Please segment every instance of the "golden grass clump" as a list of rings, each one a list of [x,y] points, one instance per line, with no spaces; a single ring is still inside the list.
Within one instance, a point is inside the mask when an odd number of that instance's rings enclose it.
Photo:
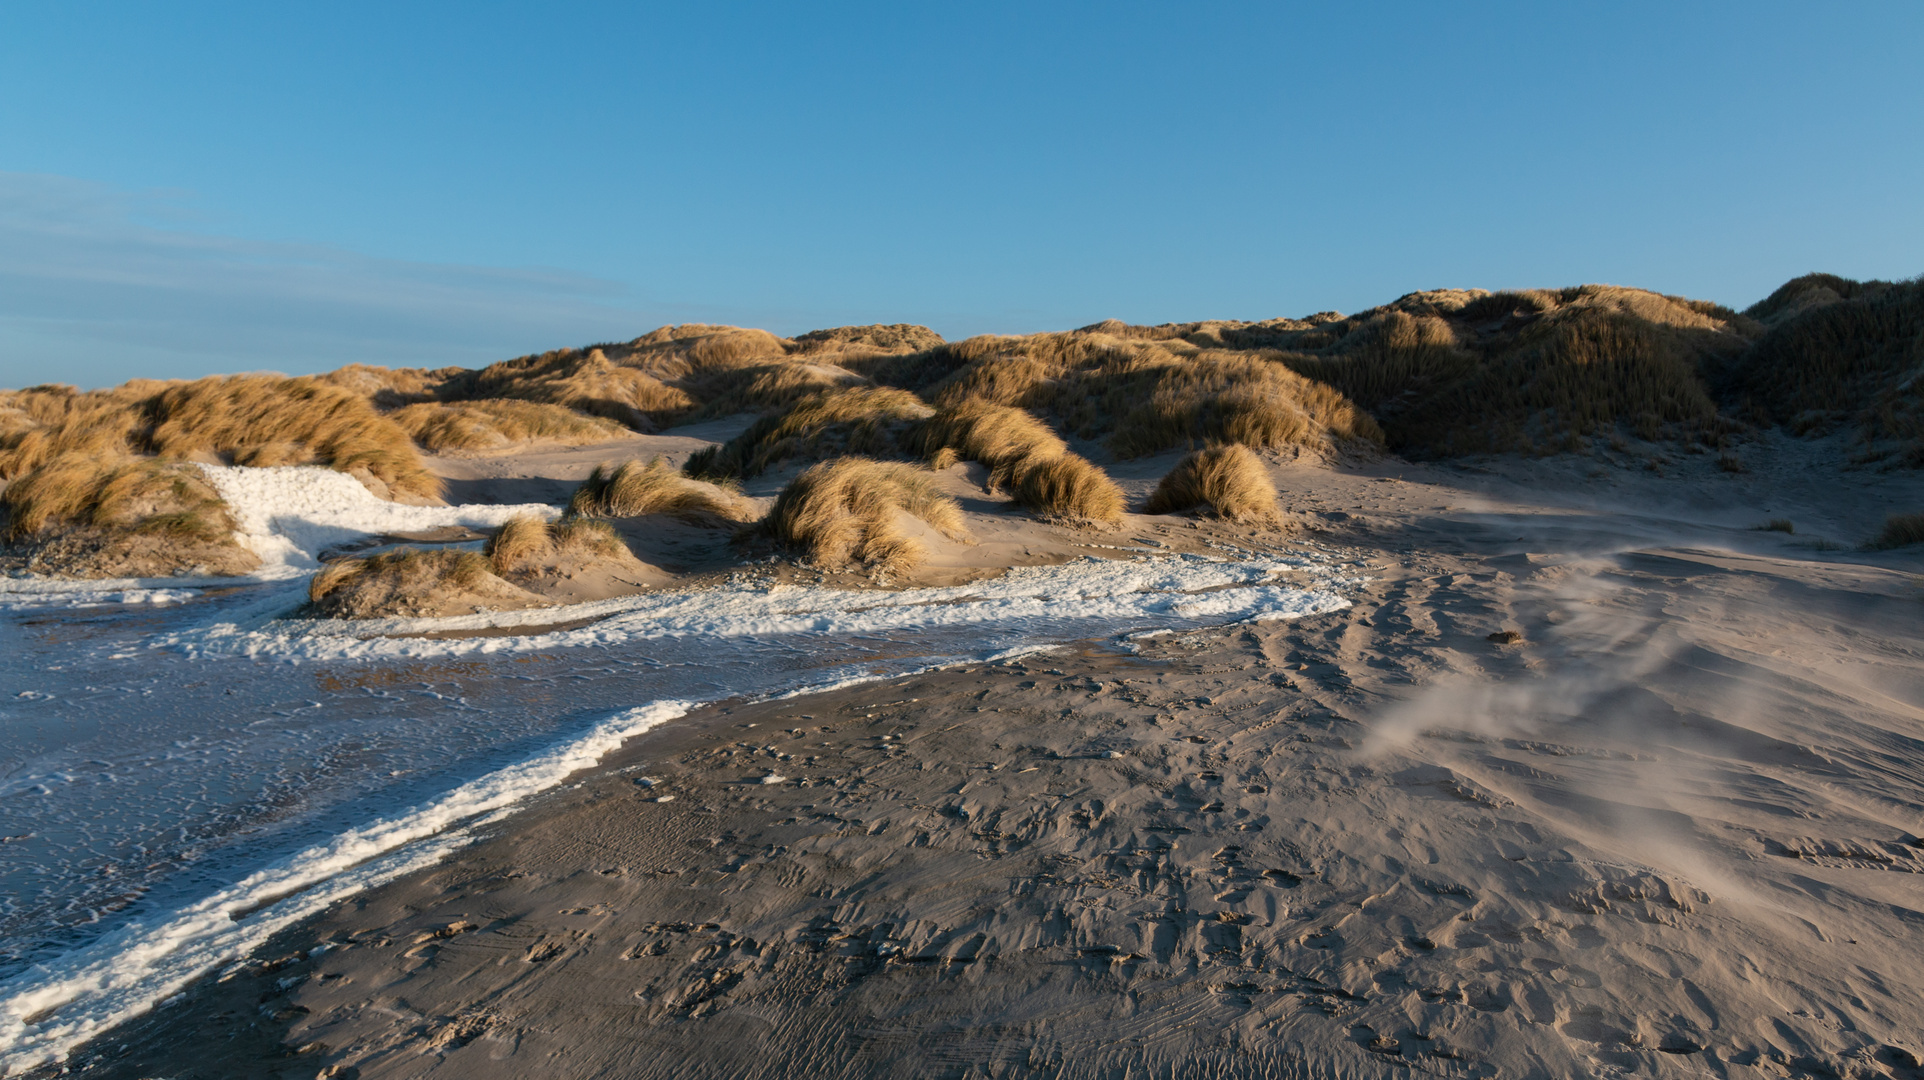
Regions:
[[[30,472],[55,457],[74,454],[118,457],[131,452],[145,423],[137,397],[116,391],[82,393],[71,386],[49,385],[14,391],[0,391],[0,480],[8,480]]]
[[[697,401],[682,389],[667,383],[659,373],[611,359],[607,349],[625,357],[631,348],[609,344],[581,349],[565,349],[496,363],[480,369],[454,373],[437,386],[434,397],[445,402],[510,399],[555,405],[614,420],[638,431],[649,432],[694,410]]]
[[[508,520],[490,536],[483,550],[495,573],[505,578],[562,561],[592,561],[604,559],[632,561],[633,555],[613,528],[605,522],[571,518],[553,524],[527,514]]]
[[[833,570],[857,563],[884,575],[907,572],[926,558],[926,547],[902,531],[896,519],[901,512],[923,520],[951,539],[966,539],[959,503],[936,490],[932,473],[910,464],[848,457],[813,465],[781,492],[761,528],[783,545],[804,551],[817,566]]]
[[[789,458],[818,458],[845,455],[890,455],[898,453],[912,423],[929,417],[932,411],[919,397],[905,390],[874,387],[853,387],[803,398],[784,413],[760,418],[741,434],[723,445],[706,449],[692,456],[683,469],[691,477],[727,480],[755,476]]]
[[[73,452],[49,460],[0,491],[0,503],[8,512],[10,539],[35,537],[61,525],[77,525],[212,542],[230,542],[234,526],[226,505],[198,467],[189,464],[123,456],[112,457]]]
[[[1014,467],[1009,492],[1016,503],[1046,519],[1075,525],[1120,523],[1125,496],[1104,471],[1086,459],[1070,452],[1054,457],[1028,460]]]
[[[1868,546],[1873,549],[1889,549],[1924,543],[1924,513],[1896,514],[1888,516],[1879,534]]]
[[[551,554],[553,545],[549,522],[531,515],[517,515],[507,521],[490,535],[483,548],[483,554],[489,561],[497,574],[509,572],[525,562],[541,559]]]
[[[625,429],[620,423],[603,417],[586,415],[560,405],[509,399],[486,399],[451,403],[421,403],[408,405],[387,415],[419,445],[431,451],[491,449],[539,440],[603,441],[621,436]]]
[[[957,459],[977,461],[992,470],[991,488],[998,486],[998,479],[1010,476],[1018,463],[1060,457],[1068,452],[1068,444],[1039,419],[1024,410],[979,399],[968,399],[933,413],[914,434],[917,448],[934,468],[945,468]]]
[[[914,369],[863,368],[884,380],[907,375],[927,381],[920,387],[939,407],[954,408],[973,400],[1041,412],[1081,438],[1104,438],[1117,456],[1133,457],[1200,440],[1246,441],[1260,447],[1300,446],[1326,453],[1350,442],[1379,443],[1382,437],[1373,420],[1332,388],[1297,374],[1268,353],[1244,353],[1200,346],[1174,332],[1188,328],[1197,341],[1221,341],[1220,323],[1206,333],[1197,324],[1169,333],[1104,323],[1082,331],[1014,337],[984,336],[950,344],[915,359]]]
[[[437,600],[455,594],[490,592],[514,594],[520,591],[495,576],[488,558],[477,552],[461,550],[421,550],[404,548],[369,557],[340,559],[329,562],[310,579],[309,598],[327,616],[339,618],[362,618],[424,610]]]
[[[744,500],[716,486],[678,474],[658,456],[645,465],[632,459],[611,472],[604,466],[598,466],[572,497],[567,511],[571,515],[591,517],[633,517],[651,514],[666,514],[698,525],[715,526],[748,521],[755,516],[752,507]]]
[[[116,454],[70,452],[44,461],[0,491],[0,517],[7,523],[3,539],[28,571],[70,577],[150,577],[186,573],[216,575],[244,573],[259,566],[259,558],[238,543],[227,506],[197,465]]]
[[[797,336],[793,341],[794,352],[799,355],[826,353],[852,354],[862,356],[900,355],[921,352],[944,345],[944,339],[926,326],[911,324],[870,324],[848,326],[811,331]]]
[[[1170,514],[1202,507],[1232,522],[1278,524],[1281,520],[1276,491],[1259,457],[1244,445],[1224,443],[1189,453],[1161,480],[1143,509],[1148,514]]]
[[[1066,442],[1040,420],[1024,410],[976,399],[968,399],[937,411],[915,433],[919,449],[934,468],[944,468],[957,459],[974,460],[990,468],[987,488],[992,492],[1007,489],[1017,504],[1048,519],[1077,524],[1119,522],[1124,502],[1121,491],[1098,466],[1069,451]]]
[[[0,393],[0,480],[19,476],[56,456],[75,453],[112,458],[131,453],[168,458],[229,461],[254,466],[319,463],[359,475],[380,493],[428,500],[438,497],[440,482],[424,467],[408,434],[374,409],[365,397],[322,381],[271,376],[232,376],[185,382],[134,381],[110,390],[82,393],[67,387],[43,387]]]
[[[1234,442],[1261,449],[1298,447],[1325,452],[1346,444],[1381,445],[1383,435],[1375,421],[1332,387],[1307,379],[1270,358],[1205,351],[1183,362],[1157,364],[1134,379],[1117,379],[1117,389],[1134,383],[1144,390],[1133,407],[1109,393],[1104,406],[1120,410],[1107,445],[1121,457],[1137,457],[1198,441]]]
[[[240,465],[267,466],[319,463],[347,472],[364,472],[381,481],[392,494],[438,499],[441,482],[424,466],[406,430],[380,414],[362,397],[315,380],[262,376],[229,376],[170,385],[143,404],[154,423],[145,440],[147,449],[161,457],[220,456]]]

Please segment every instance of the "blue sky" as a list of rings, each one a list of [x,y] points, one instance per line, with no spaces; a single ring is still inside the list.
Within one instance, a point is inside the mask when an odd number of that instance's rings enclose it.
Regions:
[[[253,370],[315,371],[350,362],[474,365],[530,351],[633,336],[664,322],[725,321],[789,333],[852,322],[923,322],[947,336],[1067,328],[1111,317],[1140,322],[1355,311],[1419,288],[1552,286],[1604,280],[1747,306],[1787,278],[1816,268],[1861,278],[1924,273],[1924,5],[1692,4],[897,4],[79,3],[0,6],[0,386]]]

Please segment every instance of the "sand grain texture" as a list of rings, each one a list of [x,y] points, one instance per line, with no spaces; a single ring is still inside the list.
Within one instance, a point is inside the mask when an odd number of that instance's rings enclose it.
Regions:
[[[250,965],[84,1051],[75,1061],[96,1076],[576,1077],[1783,1076],[1919,1077],[1924,959],[1924,659],[1916,640],[1924,596],[1914,555],[1814,556],[1797,536],[1665,518],[1637,482],[1613,480],[1630,511],[1583,510],[1601,492],[1564,480],[1565,505],[1522,499],[1546,491],[1542,473],[1500,477],[1408,470],[1423,482],[1299,467],[1275,471],[1289,508],[1319,523],[1312,539],[1365,564],[1351,611],[1309,619],[1106,642],[786,700],[712,707],[640,740],[439,866],[358,898],[282,936]],[[1785,479],[1770,510],[1868,529],[1877,499],[1817,506]]]

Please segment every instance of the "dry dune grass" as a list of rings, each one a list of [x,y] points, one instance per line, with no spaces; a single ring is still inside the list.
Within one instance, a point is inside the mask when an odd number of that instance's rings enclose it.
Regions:
[[[71,386],[38,386],[16,391],[0,391],[0,481],[22,476],[55,457],[76,454],[116,457],[132,452],[145,423],[140,394],[124,387],[111,391],[81,393]]]
[[[979,399],[967,399],[954,406],[938,410],[919,427],[914,439],[917,449],[938,469],[950,466],[956,459],[977,461],[991,469],[991,488],[1013,475],[1014,466],[1026,460],[1058,457],[1068,452],[1068,446],[1050,427],[1024,410]]]
[[[902,531],[895,518],[902,512],[921,519],[952,539],[966,539],[959,503],[937,491],[932,473],[912,465],[851,456],[817,464],[804,472],[782,491],[761,528],[783,545],[803,551],[819,567],[836,570],[856,563],[882,574],[900,574],[913,568],[926,558],[926,547]]]
[[[820,458],[850,454],[891,455],[901,452],[901,444],[911,424],[928,417],[933,411],[914,394],[896,388],[854,387],[803,398],[785,412],[763,417],[726,444],[701,451],[689,459],[684,471],[691,477],[729,479],[754,476],[789,458]]]
[[[310,579],[309,598],[321,615],[334,618],[364,618],[434,612],[451,598],[472,599],[479,606],[524,605],[534,599],[531,594],[497,577],[487,557],[474,551],[401,549],[369,557],[341,559],[328,563]]]
[[[492,534],[483,549],[494,573],[506,579],[561,562],[587,562],[605,560],[633,561],[633,555],[612,527],[604,522],[574,519],[551,523],[535,517],[523,515],[510,519]]]
[[[1257,454],[1237,443],[1207,447],[1187,455],[1160,481],[1144,508],[1145,513],[1165,514],[1205,507],[1222,518],[1239,523],[1278,524],[1281,519],[1276,490]]]
[[[617,421],[639,431],[650,432],[693,410],[696,401],[680,388],[668,384],[657,374],[611,360],[605,349],[623,350],[621,346],[597,346],[584,349],[566,349],[505,361],[449,377],[435,388],[435,397],[443,402],[511,399],[555,405]]]
[[[353,474],[378,495],[425,502],[438,496],[439,480],[427,471],[406,431],[376,412],[365,397],[322,381],[264,376],[241,376],[185,382],[134,381],[109,390],[83,393],[60,385],[0,393],[0,480],[5,480],[10,535],[17,544],[31,537],[35,566],[45,572],[83,574],[118,572],[144,576],[200,567],[209,573],[242,573],[258,563],[232,540],[232,520],[202,473],[181,460],[262,466],[319,462]]]
[[[972,400],[1038,411],[1053,417],[1060,427],[1086,439],[1106,438],[1109,450],[1121,457],[1136,457],[1198,440],[1245,441],[1260,447],[1295,446],[1327,453],[1349,444],[1381,442],[1376,424],[1335,390],[1297,374],[1270,355],[1199,348],[1180,337],[1118,336],[1107,323],[1090,330],[1019,337],[978,337],[948,345],[924,355],[864,368],[881,381],[904,379],[941,407],[955,407]]]
[[[65,524],[211,542],[229,542],[235,525],[226,506],[200,469],[190,464],[124,456],[103,456],[83,452],[65,454],[44,462],[0,491],[0,504],[7,509],[9,539],[36,537]]]
[[[159,456],[180,458],[217,457],[248,466],[323,464],[341,471],[370,475],[385,484],[386,494],[427,499],[439,498],[440,482],[423,464],[413,443],[401,427],[375,411],[365,398],[315,380],[260,376],[230,376],[170,385],[142,404],[152,423],[143,448]]]
[[[454,367],[432,370],[420,368],[391,368],[355,363],[311,378],[319,382],[338,387],[368,399],[370,403],[381,409],[393,409],[416,403],[434,400],[437,391],[448,379],[463,373],[465,369]]]
[[[1879,534],[1868,546],[1874,549],[1888,549],[1924,543],[1924,513],[1889,515]]]
[[[717,486],[678,474],[657,456],[646,464],[630,460],[611,472],[599,465],[571,498],[568,514],[593,517],[633,517],[651,514],[664,514],[700,525],[712,526],[749,521],[755,516],[753,508],[741,498]]]
[[[559,350],[510,360],[445,379],[433,392],[443,401],[503,398],[545,402],[615,419],[645,432],[695,417],[782,408],[803,397],[865,381],[860,375],[832,363],[840,353],[820,348],[809,357],[790,357],[790,343],[763,330],[691,324],[661,328],[628,342]]]
[[[800,355],[823,353],[844,353],[865,356],[900,355],[922,352],[945,344],[944,339],[926,326],[912,324],[868,324],[811,331],[797,336],[793,341],[794,351]]]
[[[1895,459],[1906,466],[1924,466],[1924,332],[1924,282],[1857,282],[1828,275],[1811,275],[1790,282],[1749,312],[1772,325],[1755,347],[1724,371],[1723,387],[1741,414],[1760,422],[1783,424],[1798,435],[1854,427],[1868,445],[1863,460]]]
[[[587,415],[559,405],[507,399],[484,399],[457,403],[420,403],[402,407],[388,414],[420,447],[436,452],[451,450],[489,450],[538,440],[599,441],[617,437],[626,429],[618,422],[603,417]]]
[[[1043,518],[1073,525],[1115,524],[1121,520],[1124,503],[1123,493],[1102,469],[1078,455],[1067,453],[1051,458],[1031,459],[1017,466],[1011,478],[1010,493],[1015,502]]]
[[[1755,322],[1716,305],[1634,289],[1593,285],[1564,289],[1490,293],[1466,289],[1412,294],[1382,308],[1280,337],[1285,362],[1302,374],[1327,383],[1376,413],[1395,449],[1425,455],[1512,451],[1537,453],[1580,449],[1585,438],[1626,428],[1643,438],[1671,437],[1720,443],[1728,428],[1706,383],[1706,371],[1743,351],[1760,328]]]
[[[916,433],[917,447],[935,468],[944,468],[957,459],[976,460],[990,469],[987,487],[992,492],[1007,489],[1016,503],[1043,517],[1071,524],[1112,523],[1120,520],[1124,500],[1121,491],[1098,466],[1069,451],[1066,443],[1038,418],[1023,410],[978,399],[968,399],[933,414]]]
[[[569,520],[551,524],[529,515],[512,518],[491,535],[482,551],[401,549],[369,557],[340,559],[327,563],[310,581],[309,598],[319,615],[336,618],[364,618],[445,614],[492,609],[525,608],[543,603],[543,591],[588,571],[624,571],[642,567],[611,526],[599,521]]]

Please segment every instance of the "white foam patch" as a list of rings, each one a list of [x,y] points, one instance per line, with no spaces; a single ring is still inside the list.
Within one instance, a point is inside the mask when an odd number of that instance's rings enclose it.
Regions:
[[[380,500],[349,474],[317,466],[261,467],[201,466],[236,520],[236,540],[261,558],[263,565],[257,576],[267,578],[295,576],[316,569],[321,551],[373,535],[424,531],[451,526],[493,529],[516,515],[534,515],[546,520],[557,516],[559,509],[544,504],[429,506],[409,506]]]
[[[433,862],[469,839],[473,828],[522,799],[592,765],[625,740],[686,714],[695,703],[670,700],[628,710],[601,721],[589,732],[530,759],[471,781],[432,801],[343,834],[268,867],[196,903],[164,915],[132,921],[90,945],[0,983],[0,1076],[59,1058],[77,1044],[144,1011],[206,971],[247,954],[275,932],[341,898]]]
[[[153,579],[116,579],[78,580],[35,577],[16,578],[0,578],[0,609],[22,609],[46,607],[88,607],[112,605],[142,605],[163,606],[191,599],[198,594],[194,589],[175,587],[181,583],[167,578],[165,587]]]
[[[605,646],[656,638],[690,636],[730,639],[820,634],[837,635],[942,629],[991,624],[1018,634],[1087,619],[1115,624],[1176,618],[1212,623],[1295,618],[1341,610],[1350,606],[1335,590],[1357,579],[1328,577],[1305,589],[1278,584],[1278,575],[1323,566],[1315,560],[1298,558],[1237,562],[1194,556],[1162,556],[1127,560],[1084,559],[1056,566],[1017,568],[997,579],[965,586],[894,591],[853,591],[804,586],[736,586],[647,594],[550,609],[426,619],[284,620],[287,603],[256,605],[252,614],[152,638],[152,644],[197,655],[237,655],[298,661],[356,658],[432,658],[551,648]],[[518,627],[530,627],[526,635],[431,639],[409,635]],[[574,630],[540,631],[539,626],[596,619]]]

